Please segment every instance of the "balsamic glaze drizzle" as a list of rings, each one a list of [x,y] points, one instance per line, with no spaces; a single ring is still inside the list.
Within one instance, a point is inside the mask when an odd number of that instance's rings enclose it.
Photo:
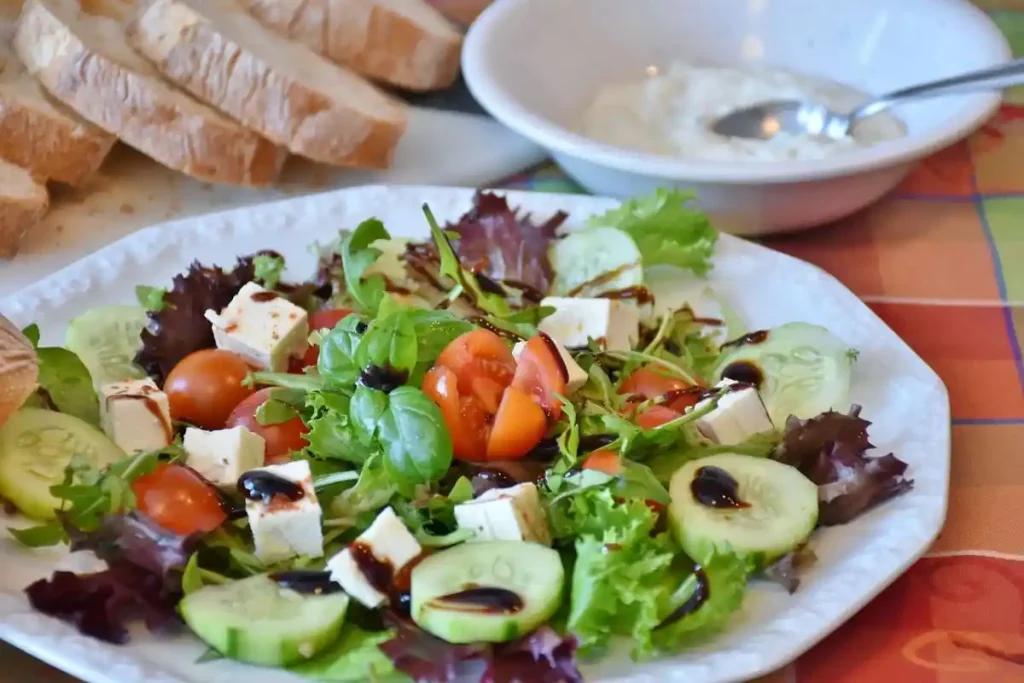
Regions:
[[[385,393],[389,393],[398,387],[403,386],[408,379],[409,374],[407,370],[398,370],[387,365],[371,365],[363,370],[359,377],[359,382],[366,387],[373,389],[377,389]]]
[[[304,489],[300,484],[265,470],[253,470],[242,474],[238,481],[237,486],[239,493],[248,500],[261,501],[268,506],[276,496],[281,496],[293,502],[301,499],[304,495]]]
[[[736,509],[749,508],[750,504],[740,499],[738,493],[738,482],[728,472],[721,468],[713,466],[704,466],[697,470],[690,486],[692,494],[697,502],[708,507],[719,509]]]
[[[274,573],[268,576],[282,586],[303,594],[319,595],[340,592],[342,589],[340,585],[332,580],[330,572],[314,570],[294,570]]]
[[[706,574],[701,566],[697,565],[694,569],[694,575],[697,580],[694,590],[682,605],[672,612],[652,630],[656,631],[668,627],[698,610],[710,597],[710,585]]]
[[[434,598],[431,602],[434,606],[448,610],[478,612],[493,614],[514,614],[522,611],[525,605],[523,599],[516,593],[508,589],[500,587],[471,586],[463,590]]]

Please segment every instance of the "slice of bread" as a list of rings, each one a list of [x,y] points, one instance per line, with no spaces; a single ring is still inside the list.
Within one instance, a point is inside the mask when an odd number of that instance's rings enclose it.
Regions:
[[[116,137],[79,117],[70,110],[52,101],[35,78],[30,75],[9,46],[14,34],[14,23],[0,19],[0,158],[29,170],[37,179],[58,181],[71,185],[78,185],[98,169],[115,142]]]
[[[385,169],[406,126],[404,106],[352,72],[267,29],[232,0],[153,0],[129,27],[129,41],[134,48],[151,60],[169,80],[296,154],[327,164]]]
[[[327,57],[377,81],[415,91],[443,89],[451,85],[458,75],[462,36],[458,29],[425,0],[239,0],[249,12],[265,25]]]
[[[38,379],[38,359],[37,354],[31,343],[10,320],[0,314],[0,427],[4,424],[14,412],[20,409],[26,399],[36,390]]]
[[[96,125],[168,167],[210,182],[250,185],[267,185],[277,179],[287,152],[165,82],[156,70],[128,46],[122,24],[110,17],[83,13],[76,0],[26,0],[14,39],[14,49],[27,68],[53,96]]]
[[[26,169],[0,160],[0,257],[9,258],[17,253],[24,235],[41,220],[49,205],[49,197],[45,185],[38,181]]]

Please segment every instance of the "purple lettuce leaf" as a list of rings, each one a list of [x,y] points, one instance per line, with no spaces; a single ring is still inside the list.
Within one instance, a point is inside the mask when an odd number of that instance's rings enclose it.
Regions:
[[[576,660],[577,640],[571,636],[562,636],[549,626],[543,626],[517,640],[495,646],[480,683],[582,683],[583,679],[577,668]]]
[[[867,431],[870,422],[860,417],[860,407],[855,404],[847,414],[830,411],[808,420],[801,420],[792,416],[787,420],[782,440],[774,454],[775,459],[798,468],[819,487],[819,524],[824,526],[844,524],[877,505],[913,488],[913,480],[905,477],[908,465],[891,453],[878,457],[869,457],[865,454],[873,447],[869,441]]]
[[[761,574],[763,578],[783,586],[791,594],[795,593],[801,582],[803,573],[817,561],[816,556],[809,546],[805,544],[784,555],[772,564],[764,568]]]

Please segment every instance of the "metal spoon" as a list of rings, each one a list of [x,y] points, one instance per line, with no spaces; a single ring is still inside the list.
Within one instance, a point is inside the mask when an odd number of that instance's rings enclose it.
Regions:
[[[835,112],[820,104],[810,101],[786,100],[771,101],[736,110],[717,119],[710,126],[712,131],[724,136],[768,140],[780,133],[805,134],[841,139],[850,135],[852,127],[865,118],[884,111],[895,105],[914,100],[980,90],[994,90],[1024,84],[1024,57],[998,66],[902,89],[888,94],[873,98],[846,114]]]

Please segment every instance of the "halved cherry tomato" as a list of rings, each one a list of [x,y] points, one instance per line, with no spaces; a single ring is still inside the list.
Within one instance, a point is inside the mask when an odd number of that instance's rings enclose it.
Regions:
[[[496,414],[487,445],[486,454],[488,460],[500,460],[521,458],[542,440],[547,428],[547,416],[531,395],[511,385],[505,392]]]
[[[565,364],[553,342],[542,333],[527,341],[518,358],[518,364],[511,386],[529,394],[552,420],[558,420],[562,414],[562,404],[555,396],[565,396],[567,379]]]
[[[292,452],[303,448],[308,444],[305,436],[309,429],[298,416],[282,423],[267,425],[260,425],[255,416],[257,409],[267,401],[272,388],[266,388],[258,391],[239,403],[231,413],[226,422],[228,428],[241,426],[263,437],[266,443],[265,461],[268,465],[287,461],[287,456]]]
[[[255,392],[254,388],[243,386],[242,382],[253,369],[241,355],[219,349],[205,349],[190,354],[181,360],[169,373],[164,384],[164,390],[168,397],[170,412],[173,419],[186,421],[207,429],[222,429],[235,406]]]
[[[345,308],[338,308],[314,312],[309,315],[309,330],[316,331],[327,329],[332,329],[353,311]],[[288,372],[301,375],[306,367],[317,365],[319,354],[319,346],[310,343],[301,357],[290,358]]]
[[[631,394],[636,397],[647,399],[654,399],[674,392],[674,397],[665,404],[675,411],[681,412],[697,403],[701,394],[700,387],[691,384],[681,378],[667,376],[648,366],[634,371],[621,383],[619,394]]]
[[[600,471],[610,475],[615,476],[622,473],[621,457],[618,453],[608,450],[597,450],[588,455],[582,464],[582,468]]]
[[[637,425],[646,430],[656,428],[681,416],[681,413],[662,405],[653,405],[643,410],[636,418]]]
[[[181,535],[186,535],[197,532],[207,533],[217,528],[228,518],[214,489],[188,467],[172,464],[161,464],[152,472],[136,479],[131,485],[140,512],[165,529]]]
[[[546,390],[564,393],[564,376],[554,363],[561,360],[544,356],[549,353],[544,339],[530,340],[525,364],[521,355],[519,367],[507,345],[492,331],[478,329],[460,336],[446,347],[424,379],[422,390],[438,404],[452,437],[455,457],[463,460],[476,461],[522,457],[541,441],[547,428],[549,416],[561,415],[561,408]]]

